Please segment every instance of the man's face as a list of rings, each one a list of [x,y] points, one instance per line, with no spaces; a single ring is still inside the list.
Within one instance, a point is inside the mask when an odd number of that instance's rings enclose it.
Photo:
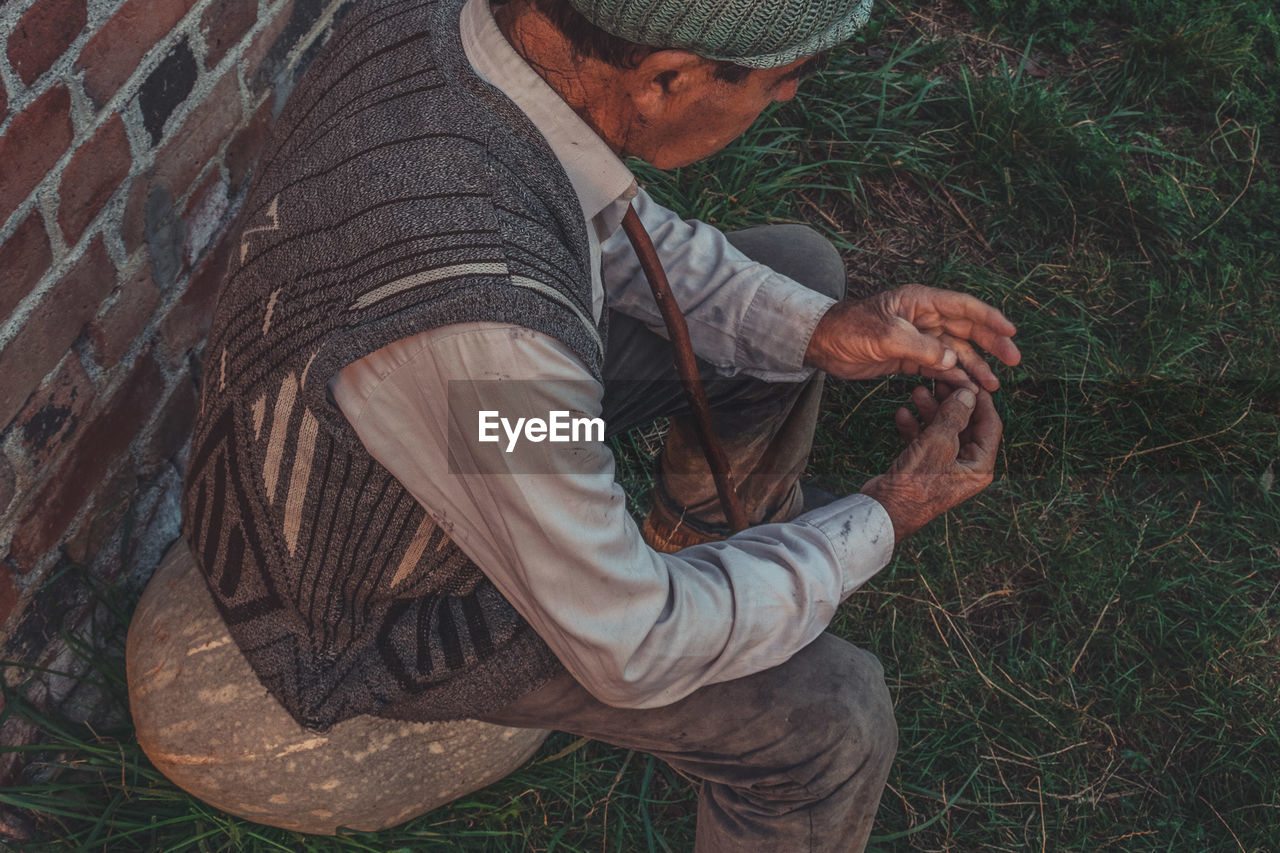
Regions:
[[[687,165],[715,154],[747,130],[764,109],[776,101],[786,101],[795,97],[800,81],[818,65],[818,57],[807,57],[777,68],[753,70],[744,79],[732,83],[716,78],[710,61],[679,93],[673,94],[660,119],[651,123],[643,137],[644,146],[630,152],[662,170]]]

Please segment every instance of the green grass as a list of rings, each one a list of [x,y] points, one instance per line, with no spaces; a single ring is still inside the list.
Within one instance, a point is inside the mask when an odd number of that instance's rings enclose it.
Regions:
[[[893,563],[843,608],[832,628],[882,658],[896,703],[902,744],[879,814],[875,845],[881,849],[1280,850],[1280,505],[1274,470],[1280,451],[1280,269],[1277,12],[1264,0],[1213,8],[1174,0],[973,4],[977,20],[908,4],[880,9],[876,30],[730,149],[706,164],[665,175],[643,172],[652,191],[680,211],[731,228],[771,221],[806,221],[823,230],[844,250],[858,292],[914,281],[960,289],[1000,305],[1019,325],[1024,364],[1002,372],[1006,438],[993,487],[904,544]],[[33,786],[0,792],[0,802],[23,807],[44,841],[26,849],[307,850],[683,850],[692,842],[694,798],[689,784],[649,757],[555,735],[531,765],[501,783],[392,832],[312,840],[227,818],[171,789],[140,756],[127,725],[95,732],[30,710],[11,687],[3,714],[26,716],[50,741],[35,758],[63,771]],[[898,379],[832,386],[820,427],[811,471],[854,490],[899,450],[889,419],[913,383]],[[621,472],[641,505],[653,438],[637,434],[617,443]],[[118,644],[91,651],[107,696],[123,702]]]

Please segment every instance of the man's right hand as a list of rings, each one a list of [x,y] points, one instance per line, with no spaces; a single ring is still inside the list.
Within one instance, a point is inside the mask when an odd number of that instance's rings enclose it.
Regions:
[[[885,473],[868,481],[861,490],[884,506],[893,524],[896,541],[901,542],[931,520],[983,490],[992,481],[1002,425],[989,392],[980,389],[976,397],[970,389],[954,389],[939,382],[937,398],[923,386],[915,388],[912,397],[919,414],[919,421],[905,406],[896,412],[895,421],[899,431],[910,444]]]

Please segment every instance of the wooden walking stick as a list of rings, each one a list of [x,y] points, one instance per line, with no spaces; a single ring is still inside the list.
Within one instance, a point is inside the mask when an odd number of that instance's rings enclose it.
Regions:
[[[749,526],[746,514],[741,504],[727,459],[714,431],[708,402],[698,371],[685,319],[680,311],[650,237],[633,208],[629,206],[622,221],[622,226],[637,255],[650,286],[674,348],[676,366],[686,397],[694,416],[696,432],[708,462],[725,515],[733,532],[739,532]]]

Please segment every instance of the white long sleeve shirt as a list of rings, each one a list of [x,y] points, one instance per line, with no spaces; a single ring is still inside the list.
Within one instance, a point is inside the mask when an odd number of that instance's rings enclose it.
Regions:
[[[604,388],[562,343],[534,331],[498,323],[467,323],[438,328],[396,342],[346,367],[330,382],[334,398],[373,457],[394,474],[528,621],[578,681],[601,701],[626,708],[668,705],[706,684],[738,678],[778,665],[819,636],[844,598],[888,563],[895,537],[885,509],[866,495],[851,495],[785,524],[761,525],[727,539],[665,555],[648,548],[628,513],[609,448],[599,441],[538,445],[536,465],[507,453],[497,444],[450,440],[450,410],[563,410],[598,418]],[[742,371],[770,381],[794,381],[808,375],[802,358],[813,329],[832,301],[745,257],[709,224],[683,221],[638,190],[631,172],[509,45],[496,26],[485,0],[469,0],[460,20],[464,50],[478,74],[510,97],[542,132],[567,173],[582,206],[592,259],[593,309],[597,320],[606,305],[665,331],[636,258],[618,225],[631,202],[650,232],[688,324],[696,352],[726,373]]]

